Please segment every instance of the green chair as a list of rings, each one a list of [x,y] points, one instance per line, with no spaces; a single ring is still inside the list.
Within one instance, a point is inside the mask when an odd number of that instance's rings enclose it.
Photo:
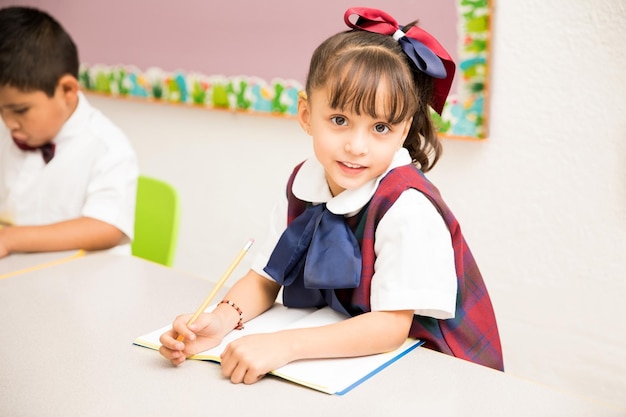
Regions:
[[[180,209],[177,191],[166,182],[153,178],[140,175],[138,179],[135,217],[134,238],[132,245],[132,255],[149,260],[169,267],[173,264],[177,243],[179,227]]]

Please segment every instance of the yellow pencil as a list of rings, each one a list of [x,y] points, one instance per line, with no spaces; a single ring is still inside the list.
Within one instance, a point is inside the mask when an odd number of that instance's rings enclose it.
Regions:
[[[204,312],[215,296],[219,291],[250,248],[254,242],[254,239],[250,239],[236,257],[215,285],[211,291],[205,299],[201,305],[187,323],[187,327],[191,324]],[[178,342],[184,340],[184,336],[180,335],[177,338]]]

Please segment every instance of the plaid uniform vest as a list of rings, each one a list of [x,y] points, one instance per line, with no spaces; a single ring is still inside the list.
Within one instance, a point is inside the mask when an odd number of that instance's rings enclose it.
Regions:
[[[503,360],[500,340],[495,317],[489,295],[477,265],[461,232],[459,224],[445,203],[436,187],[426,179],[422,172],[412,165],[406,165],[392,170],[383,178],[371,200],[352,221],[348,220],[359,242],[362,255],[362,269],[360,285],[355,289],[336,290],[335,293],[348,312],[353,315],[371,311],[370,302],[371,280],[373,276],[376,257],[374,249],[375,234],[378,224],[388,210],[405,190],[413,188],[423,193],[435,206],[443,218],[451,234],[455,257],[455,265],[458,285],[455,318],[443,320],[415,315],[408,335],[426,341],[423,346],[460,358],[499,370],[503,370]],[[288,202],[288,224],[306,210],[307,203],[296,198],[292,192],[293,180],[301,165],[294,169],[287,186]]]

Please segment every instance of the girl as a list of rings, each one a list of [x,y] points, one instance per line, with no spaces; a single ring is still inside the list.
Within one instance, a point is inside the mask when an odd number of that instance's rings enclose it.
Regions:
[[[329,306],[349,317],[338,324],[247,336],[230,343],[222,354],[222,373],[234,383],[254,383],[270,371],[294,360],[369,355],[396,349],[408,336],[423,339],[427,347],[500,370],[503,366],[499,335],[489,296],[475,262],[460,231],[459,225],[436,189],[422,174],[434,166],[442,150],[429,116],[429,105],[440,114],[453,79],[454,65],[446,51],[433,37],[413,24],[400,28],[392,17],[380,10],[352,7],[343,18],[352,30],[334,35],[316,48],[311,61],[305,93],[299,99],[298,119],[302,127],[312,138],[315,157],[297,165],[288,181],[286,205],[277,216],[265,256],[260,255],[250,271],[234,285],[214,311],[202,315],[188,327],[189,314],[176,318],[172,330],[161,335],[161,354],[175,364],[180,364],[189,356],[219,344],[224,335],[267,310],[283,287],[283,303],[290,307]]]

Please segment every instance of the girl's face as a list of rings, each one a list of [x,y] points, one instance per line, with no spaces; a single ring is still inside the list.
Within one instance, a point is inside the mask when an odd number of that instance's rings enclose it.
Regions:
[[[376,118],[363,113],[359,115],[350,111],[341,111],[330,107],[327,88],[319,88],[312,91],[308,99],[300,98],[298,116],[303,129],[312,137],[315,155],[324,168],[330,191],[335,196],[347,189],[354,189],[379,176],[387,170],[396,151],[402,146],[411,126],[411,119],[395,124],[389,124],[385,116],[384,100],[376,100]],[[377,92],[377,98],[385,96],[386,86],[381,82]]]

